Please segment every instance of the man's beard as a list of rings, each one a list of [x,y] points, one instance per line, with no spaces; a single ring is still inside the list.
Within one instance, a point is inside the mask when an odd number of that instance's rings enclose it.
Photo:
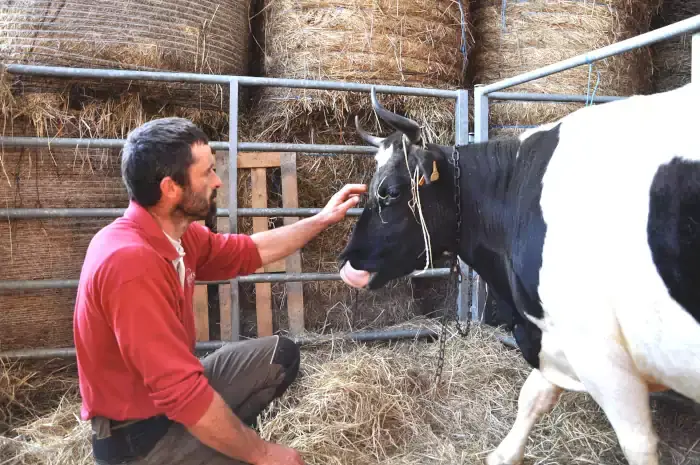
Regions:
[[[216,189],[212,193],[210,199],[207,200],[203,195],[195,193],[186,188],[183,200],[175,206],[174,213],[178,213],[188,220],[193,221],[212,219],[216,217],[217,207],[215,199],[216,197]]]

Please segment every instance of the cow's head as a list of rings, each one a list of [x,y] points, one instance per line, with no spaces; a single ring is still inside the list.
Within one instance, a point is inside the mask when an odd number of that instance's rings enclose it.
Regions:
[[[414,121],[388,111],[378,103],[374,89],[372,89],[372,101],[374,109],[380,118],[394,128],[395,132],[384,138],[368,134],[360,126],[356,116],[356,126],[359,134],[366,142],[378,148],[376,156],[377,169],[368,187],[368,199],[365,207],[355,226],[348,244],[340,256],[340,274],[346,284],[359,288],[378,289],[390,281],[424,268],[426,264],[426,239],[423,227],[425,223],[433,260],[442,255],[445,251],[454,249],[456,220],[455,215],[453,170],[450,158],[451,152],[431,144],[422,144],[420,125]]]

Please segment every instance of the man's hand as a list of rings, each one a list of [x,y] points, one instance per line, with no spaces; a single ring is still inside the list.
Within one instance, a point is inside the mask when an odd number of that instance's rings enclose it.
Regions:
[[[293,449],[264,440],[252,429],[243,423],[235,414],[218,393],[214,392],[213,400],[202,418],[194,425],[188,428],[189,432],[206,445],[231,458],[253,465],[305,465],[299,453]]]
[[[262,259],[263,266],[287,257],[292,253],[306,245],[309,241],[330,226],[338,222],[345,217],[348,209],[358,204],[360,194],[367,191],[367,186],[360,184],[348,184],[333,196],[321,212],[311,217],[300,220],[292,224],[251,235],[252,239],[255,243]]]
[[[367,186],[363,184],[346,184],[340,191],[333,195],[328,203],[318,215],[321,222],[327,227],[338,222],[344,218],[350,208],[355,207],[358,203],[360,199],[360,194],[367,192]]]
[[[281,445],[273,443],[267,443],[267,455],[262,460],[257,462],[257,465],[304,465],[301,455],[294,449]]]

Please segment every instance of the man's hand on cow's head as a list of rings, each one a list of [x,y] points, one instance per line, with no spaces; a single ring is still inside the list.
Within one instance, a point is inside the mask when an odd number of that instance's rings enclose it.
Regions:
[[[348,210],[354,207],[359,203],[360,195],[367,192],[367,186],[364,184],[347,184],[342,189],[332,196],[330,200],[318,215],[323,224],[327,227],[340,221],[346,216]]]

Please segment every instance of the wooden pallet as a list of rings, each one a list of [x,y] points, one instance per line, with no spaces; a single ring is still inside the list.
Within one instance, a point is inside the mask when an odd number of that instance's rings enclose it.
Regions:
[[[267,169],[280,167],[281,171],[282,185],[282,199],[284,208],[298,208],[298,195],[296,161],[296,153],[264,152],[238,153],[238,169],[251,169],[252,208],[268,208],[268,197],[266,179]],[[271,283],[255,283],[258,337],[272,335],[273,329]],[[287,291],[287,307],[289,322],[289,331],[293,336],[304,331],[304,311],[302,282],[286,283]],[[195,288],[194,303],[195,321],[198,341],[209,341],[209,310],[207,285],[200,285]],[[221,340],[232,340],[231,312],[231,293],[228,285],[220,285],[219,290],[219,305]],[[217,195],[218,208],[228,208],[228,152],[216,152],[217,173],[224,182]],[[302,272],[300,250],[285,259],[268,265],[256,271],[270,273],[298,273]],[[268,229],[268,217],[253,217],[253,232],[261,232]],[[229,218],[219,218],[217,222],[217,231],[223,233],[229,232]],[[285,225],[299,221],[294,217],[287,217],[283,220]]]

